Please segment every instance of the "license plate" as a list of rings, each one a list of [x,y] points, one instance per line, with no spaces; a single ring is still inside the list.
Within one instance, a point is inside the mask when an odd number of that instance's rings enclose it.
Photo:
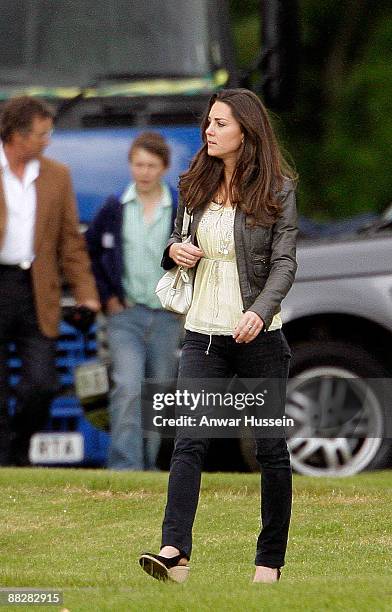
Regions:
[[[84,438],[80,433],[76,432],[70,433],[38,433],[33,435],[30,442],[29,457],[31,463],[75,463],[83,461],[84,455]]]
[[[106,365],[99,362],[92,362],[83,364],[75,368],[74,376],[75,380],[75,388],[77,396],[82,400],[101,396],[107,393],[109,389],[109,380]]]

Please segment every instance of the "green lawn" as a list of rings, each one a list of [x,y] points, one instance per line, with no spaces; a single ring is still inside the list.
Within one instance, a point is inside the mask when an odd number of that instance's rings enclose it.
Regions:
[[[138,555],[145,550],[158,551],[161,520],[165,501],[167,473],[112,473],[107,471],[36,469],[0,469],[0,531],[0,586],[56,588],[64,591],[64,608],[72,611],[187,611],[221,610],[246,612],[250,610],[293,611],[299,610],[392,611],[392,472],[368,473],[345,479],[318,479],[296,476],[294,482],[294,501],[293,518],[286,566],[280,583],[273,585],[251,585],[255,541],[258,528],[259,500],[259,476],[254,474],[204,474],[202,495],[194,531],[194,550],[189,581],[183,585],[160,583],[147,576],[137,565]],[[22,606],[24,610],[44,608]],[[16,610],[15,606],[0,608]]]

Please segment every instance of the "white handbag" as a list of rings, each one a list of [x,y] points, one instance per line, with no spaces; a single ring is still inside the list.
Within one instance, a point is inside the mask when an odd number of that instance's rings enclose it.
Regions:
[[[184,268],[181,266],[176,266],[165,273],[156,286],[155,292],[159,299],[164,309],[180,314],[186,314],[190,307],[192,301],[194,273],[194,268]],[[183,220],[182,230],[181,234],[182,242],[190,242],[191,238],[187,236],[190,220],[190,216],[185,209]]]

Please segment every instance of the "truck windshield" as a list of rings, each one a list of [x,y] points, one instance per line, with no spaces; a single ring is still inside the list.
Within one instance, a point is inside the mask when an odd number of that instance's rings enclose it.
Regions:
[[[0,36],[2,47],[0,58],[0,87],[34,85],[47,87],[54,86],[87,86],[100,77],[110,79],[121,78],[153,78],[157,76],[182,77],[206,76],[211,70],[207,0],[1,0]],[[214,69],[218,67],[214,60]]]

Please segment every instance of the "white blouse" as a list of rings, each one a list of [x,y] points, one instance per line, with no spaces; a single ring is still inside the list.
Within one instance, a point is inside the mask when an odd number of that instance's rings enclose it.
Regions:
[[[234,223],[235,209],[211,203],[202,216],[197,231],[197,238],[199,246],[204,252],[204,256],[199,262],[195,278],[192,303],[185,322],[185,329],[203,334],[232,335],[235,327],[243,314],[243,305],[237,267],[234,240]],[[268,331],[281,328],[282,324],[280,313],[274,316]]]

